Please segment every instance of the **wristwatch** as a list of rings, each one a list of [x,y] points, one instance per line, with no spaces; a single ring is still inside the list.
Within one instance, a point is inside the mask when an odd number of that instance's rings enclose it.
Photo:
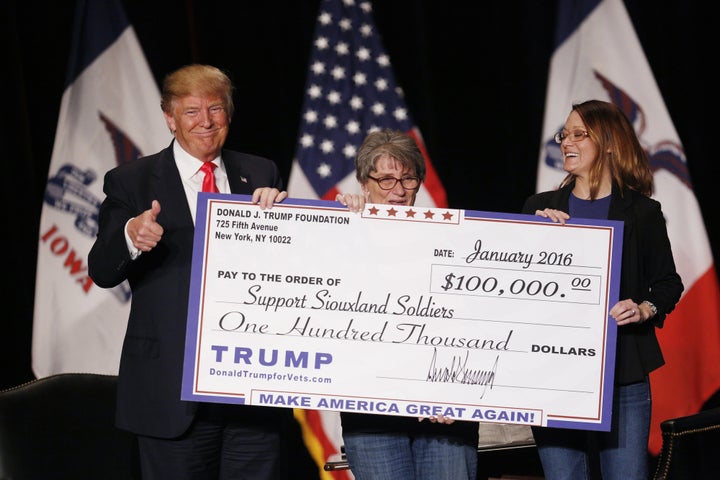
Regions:
[[[647,305],[650,309],[652,312],[653,316],[657,315],[657,307],[651,302],[647,300],[644,300],[642,303]]]

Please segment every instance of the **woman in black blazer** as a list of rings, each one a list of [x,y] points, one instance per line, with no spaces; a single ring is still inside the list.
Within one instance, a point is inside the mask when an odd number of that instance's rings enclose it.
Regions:
[[[648,159],[627,117],[613,103],[591,100],[573,106],[562,131],[554,136],[563,154],[563,168],[568,173],[558,189],[533,195],[526,200],[522,213],[540,215],[563,224],[569,217],[619,220],[624,222],[620,299],[609,312],[618,325],[612,431],[603,432],[537,427],[532,430],[547,479],[590,479],[591,464],[598,460],[603,479],[647,480],[648,476],[647,455],[651,409],[649,373],[665,364],[655,332],[680,299],[684,287],[676,270],[660,203],[650,198],[653,188],[653,178]]]

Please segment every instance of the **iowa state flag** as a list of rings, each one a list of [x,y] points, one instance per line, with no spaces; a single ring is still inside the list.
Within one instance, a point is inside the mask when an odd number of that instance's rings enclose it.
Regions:
[[[667,364],[651,374],[653,405],[649,452],[657,456],[662,445],[660,421],[698,412],[702,406],[720,387],[720,290],[707,235],[689,175],[684,151],[622,0],[560,0],[556,49],[551,59],[543,128],[543,139],[538,172],[537,191],[555,189],[564,176],[559,146],[551,138],[562,127],[573,103],[593,98],[611,101],[621,107],[634,124],[639,138],[649,155],[655,183],[654,198],[662,203],[676,266],[685,286],[685,291],[677,307],[666,319],[664,328],[656,330]]]
[[[66,89],[63,94],[40,220],[32,346],[32,368],[37,378],[64,372],[82,372],[116,374],[130,306],[130,291],[127,283],[108,291],[95,286],[87,272],[87,256],[97,233],[99,206],[103,198],[102,187],[104,173],[120,163],[131,161],[142,154],[152,153],[168,145],[171,139],[161,111],[159,91],[133,30],[128,21],[119,0],[89,0],[76,2],[74,33],[68,65]]]

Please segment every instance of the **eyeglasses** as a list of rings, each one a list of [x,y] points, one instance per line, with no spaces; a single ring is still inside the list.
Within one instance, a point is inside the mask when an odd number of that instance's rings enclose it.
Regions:
[[[404,189],[409,190],[414,190],[419,186],[420,182],[419,178],[414,176],[405,176],[399,179],[392,176],[388,176],[380,178],[375,178],[371,176],[367,177],[377,182],[379,187],[383,190],[391,190],[397,185],[398,181]]]
[[[579,142],[588,137],[589,133],[583,130],[578,129],[570,132],[565,131],[557,132],[554,136],[554,141],[560,145],[567,137],[573,142]]]

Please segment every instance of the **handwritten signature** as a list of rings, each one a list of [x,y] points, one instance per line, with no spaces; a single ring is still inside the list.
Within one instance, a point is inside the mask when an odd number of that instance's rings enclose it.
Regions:
[[[444,366],[438,365],[438,361],[437,348],[433,348],[433,353],[426,378],[426,381],[432,382],[455,383],[475,385],[482,385],[486,387],[483,391],[481,398],[484,397],[486,391],[493,388],[498,366],[499,356],[496,356],[491,368],[486,370],[468,368],[469,351],[465,352],[464,357],[461,355],[453,355],[449,366]]]

